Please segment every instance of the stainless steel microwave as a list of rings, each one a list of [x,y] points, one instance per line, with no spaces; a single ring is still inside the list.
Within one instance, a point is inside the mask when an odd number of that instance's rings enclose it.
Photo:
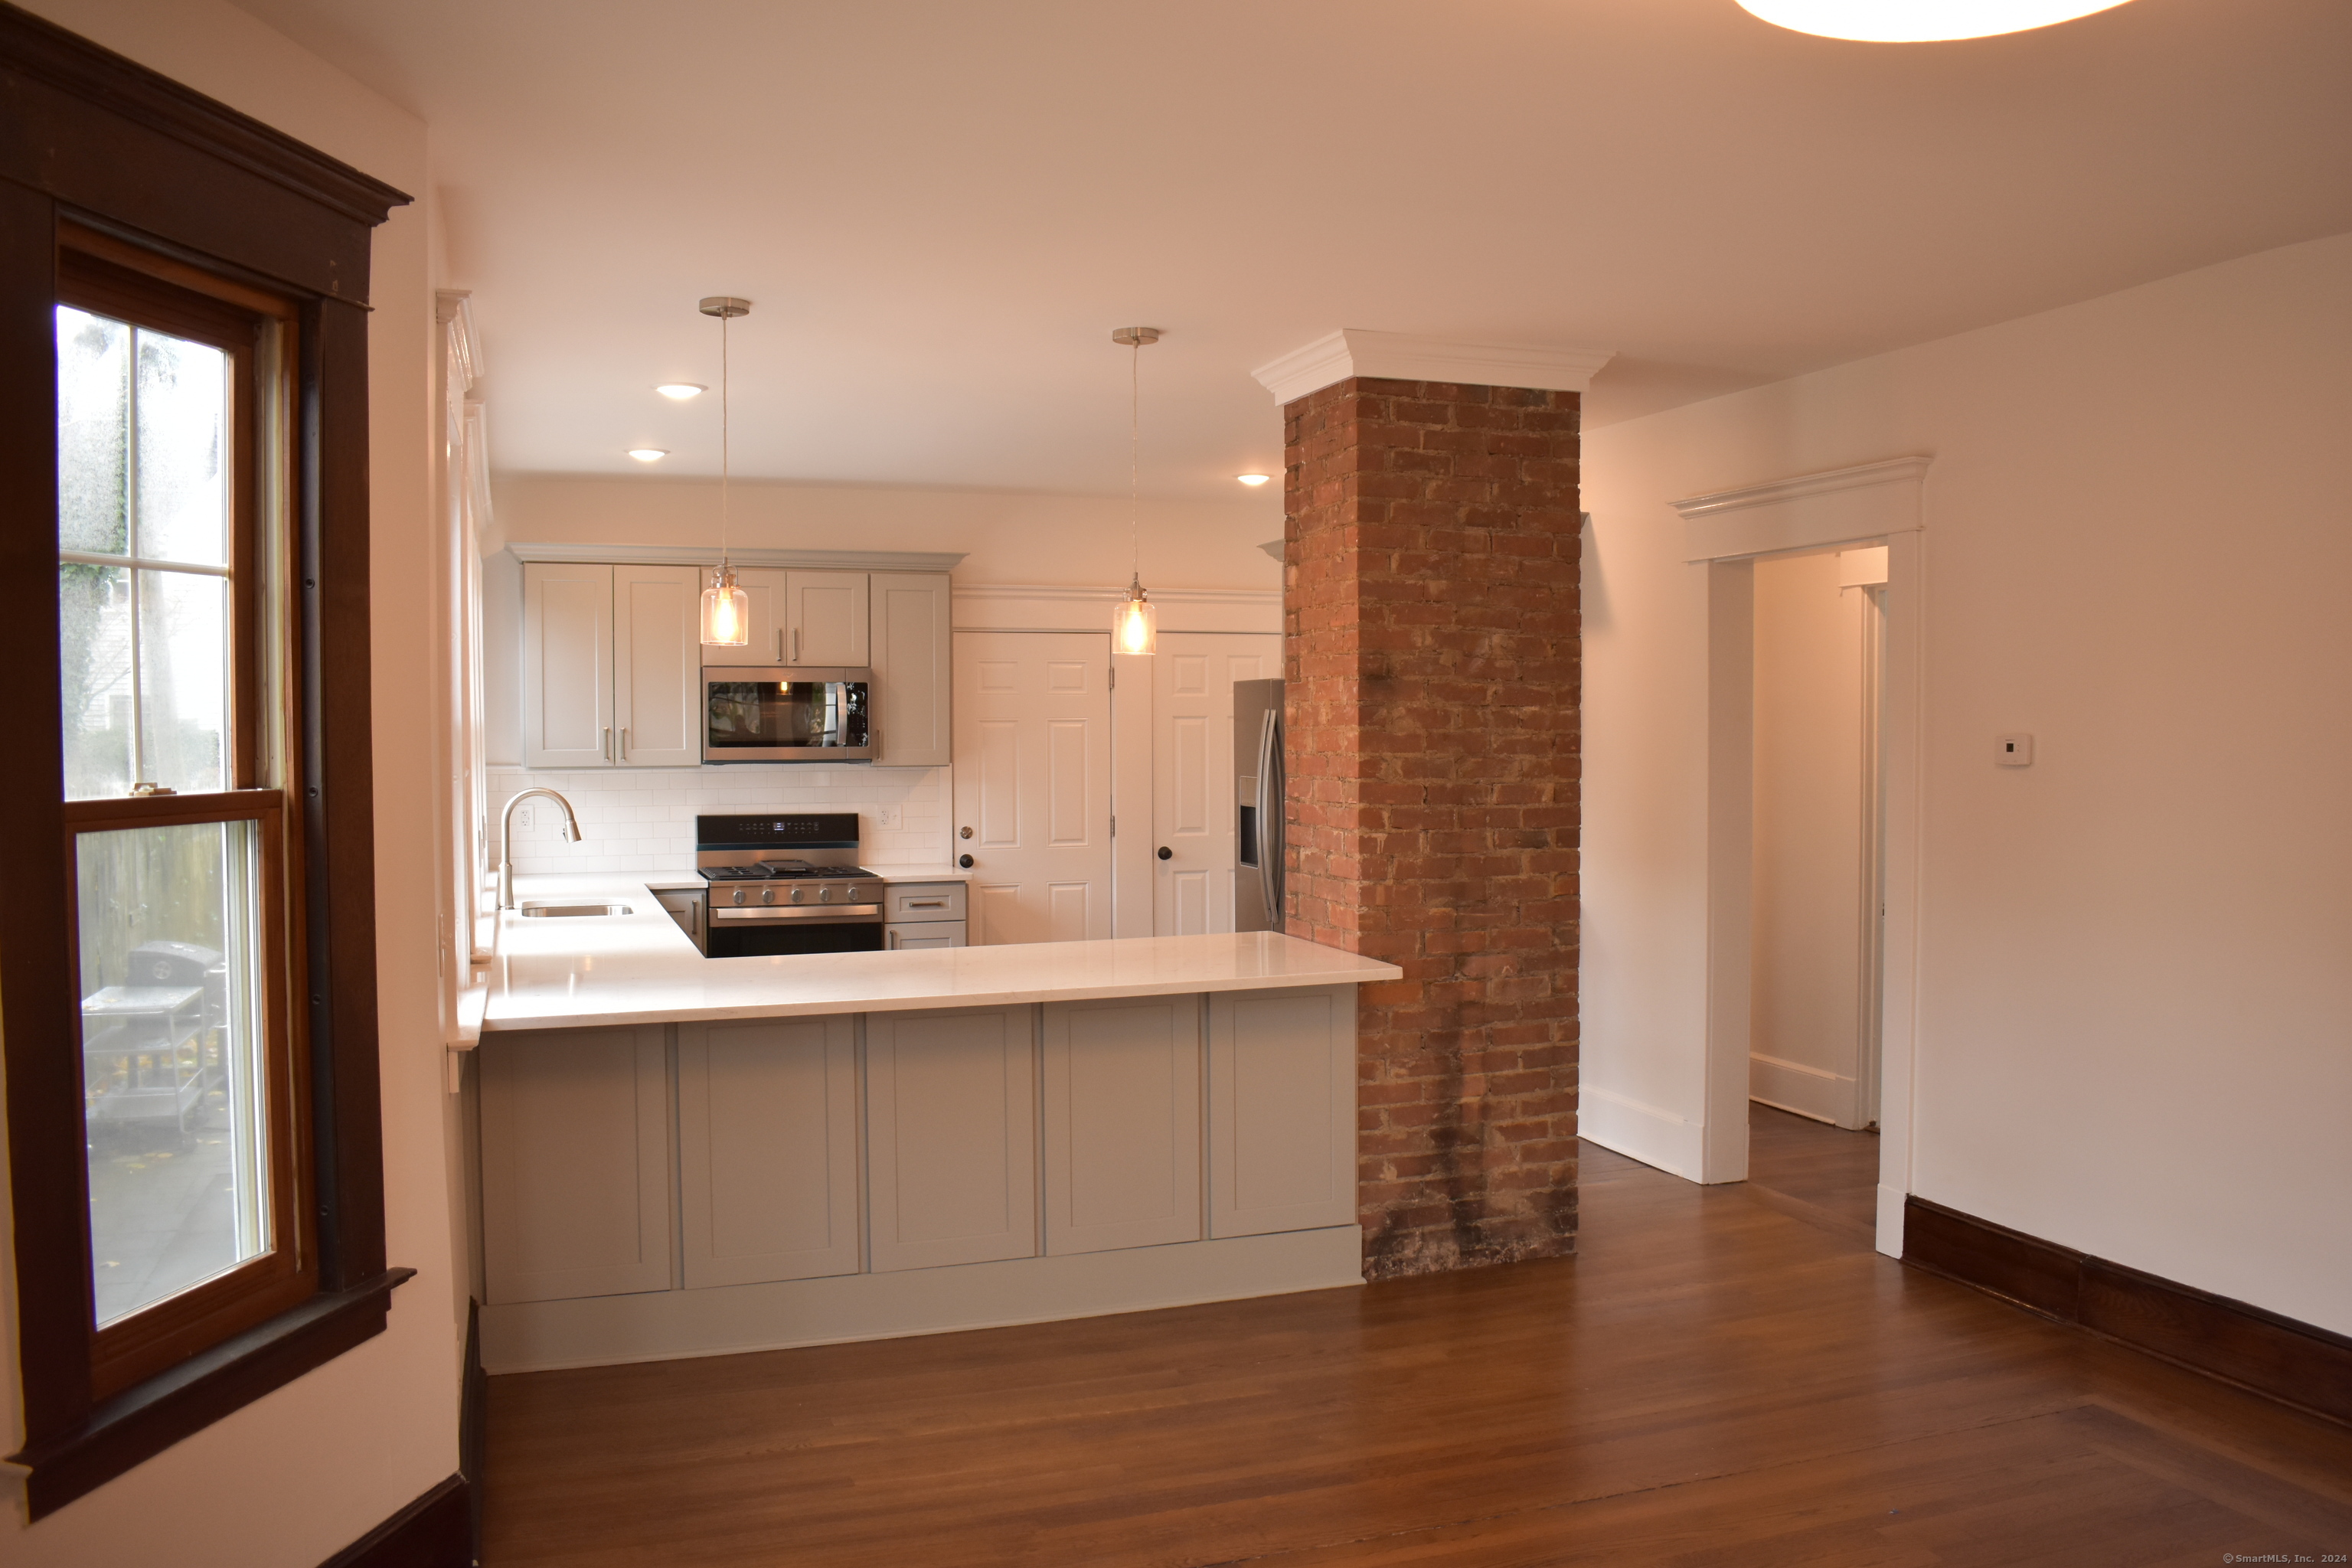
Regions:
[[[872,762],[874,755],[873,682],[871,669],[738,666],[703,668],[702,759],[707,763]]]

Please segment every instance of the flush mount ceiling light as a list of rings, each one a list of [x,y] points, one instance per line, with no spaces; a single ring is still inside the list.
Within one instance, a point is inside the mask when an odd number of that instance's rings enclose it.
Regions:
[[[707,387],[695,384],[674,383],[658,384],[655,389],[660,395],[676,401],[688,400],[706,391]]]
[[[1128,598],[1120,602],[1114,617],[1114,652],[1129,655],[1151,655],[1156,649],[1156,608],[1149,603],[1139,581],[1139,492],[1138,458],[1139,444],[1139,347],[1157,342],[1162,334],[1160,329],[1141,326],[1115,329],[1111,340],[1131,349],[1130,383],[1130,538],[1134,567]]]
[[[1795,31],[1840,39],[1874,42],[1927,42],[1981,37],[2040,28],[2116,7],[2128,0],[1737,0],[1743,8],[1764,21]]]
[[[700,312],[720,320],[722,342],[721,415],[722,483],[721,488],[721,561],[713,571],[711,585],[702,594],[700,614],[700,640],[703,645],[738,647],[749,644],[749,596],[739,585],[727,552],[730,464],[728,321],[749,314],[751,301],[734,297],[708,297],[698,302]]]
[[[1270,481],[1271,476],[1264,473],[1245,473],[1235,476],[1236,479],[1244,486],[1255,488],[1263,486]]]
[[[656,461],[668,455],[667,450],[649,447],[629,448],[626,455],[642,463],[651,463]]]

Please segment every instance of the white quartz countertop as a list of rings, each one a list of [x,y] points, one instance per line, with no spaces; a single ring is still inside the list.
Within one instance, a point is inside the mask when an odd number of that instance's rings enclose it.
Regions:
[[[484,1032],[914,1009],[1360,983],[1402,978],[1397,966],[1280,934],[1265,932],[831,954],[705,959],[650,893],[661,878],[610,875],[518,876],[518,900],[608,901],[631,905],[630,915],[530,919],[510,911],[501,914],[481,1026]]]

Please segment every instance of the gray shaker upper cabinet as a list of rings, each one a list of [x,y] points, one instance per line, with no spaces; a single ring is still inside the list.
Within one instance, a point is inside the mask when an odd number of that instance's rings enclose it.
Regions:
[[[530,563],[524,564],[524,764],[535,768],[693,765],[699,761],[698,576],[691,567]]]
[[[871,661],[867,573],[788,569],[785,573],[784,665],[865,668]]]
[[[893,766],[944,766],[950,761],[950,578],[947,573],[871,573],[871,666],[876,682],[875,707],[880,735],[876,763]]]

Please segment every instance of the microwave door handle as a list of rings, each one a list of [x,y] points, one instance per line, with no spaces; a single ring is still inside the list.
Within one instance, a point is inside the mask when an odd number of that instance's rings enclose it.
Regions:
[[[1263,716],[1258,749],[1255,809],[1257,823],[1258,875],[1268,921],[1279,921],[1277,853],[1275,847],[1278,839],[1269,810],[1270,800],[1280,798],[1272,791],[1275,781],[1270,770],[1279,767],[1279,752],[1275,743],[1277,712],[1269,709]]]

